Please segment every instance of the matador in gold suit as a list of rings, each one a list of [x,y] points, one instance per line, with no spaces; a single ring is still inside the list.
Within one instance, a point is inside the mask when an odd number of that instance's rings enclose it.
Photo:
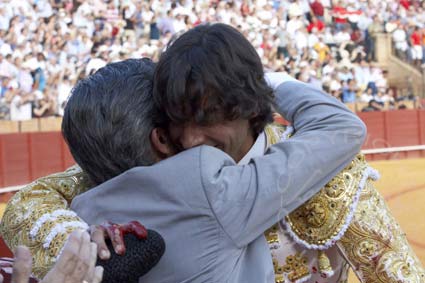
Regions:
[[[358,154],[352,162],[336,176],[311,199],[268,230],[265,234],[270,246],[275,272],[276,282],[315,282],[314,276],[324,278],[333,276],[335,264],[334,257],[329,256],[329,251],[333,249],[354,272],[361,282],[398,283],[403,282],[416,283],[425,282],[425,271],[417,257],[409,246],[405,235],[391,214],[382,197],[373,186],[373,181],[379,178],[379,174],[366,163],[362,155]],[[64,172],[41,178],[28,185],[15,194],[8,204],[1,223],[1,233],[8,246],[12,249],[19,245],[29,246],[33,256],[33,273],[39,278],[43,277],[54,263],[68,236],[74,229],[88,229],[87,225],[73,212],[68,209],[73,197],[91,188],[87,177],[77,165]],[[291,137],[291,128],[273,124],[266,127],[264,132],[266,147]],[[335,282],[346,282],[346,268],[342,273]]]

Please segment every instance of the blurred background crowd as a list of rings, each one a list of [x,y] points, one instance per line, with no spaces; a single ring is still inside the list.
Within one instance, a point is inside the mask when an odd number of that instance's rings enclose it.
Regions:
[[[222,22],[238,28],[252,43],[262,58],[266,70],[285,72],[302,81],[316,85],[348,104],[358,102],[365,103],[361,111],[377,111],[404,107],[400,101],[416,99],[412,93],[403,96],[388,84],[388,70],[382,69],[376,61],[376,35],[382,33],[390,34],[396,55],[416,68],[425,67],[425,1],[407,0],[334,0],[176,0],[1,0],[0,8],[0,119],[23,120],[40,117],[61,116],[69,93],[77,80],[90,74],[107,63],[132,57],[149,57],[156,61],[169,41],[175,36],[203,22]]]

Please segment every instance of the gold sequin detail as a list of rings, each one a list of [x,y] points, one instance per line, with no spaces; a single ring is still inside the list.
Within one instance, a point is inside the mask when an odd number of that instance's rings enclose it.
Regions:
[[[66,171],[41,178],[26,186],[19,191],[9,200],[0,225],[0,231],[4,240],[12,251],[19,245],[24,245],[28,246],[32,254],[33,260],[33,274],[39,278],[43,277],[54,263],[67,238],[65,234],[59,234],[51,241],[48,249],[43,248],[43,242],[54,226],[61,223],[75,221],[82,221],[78,216],[59,216],[53,221],[46,221],[40,228],[35,238],[30,237],[29,233],[38,219],[45,214],[49,214],[56,210],[63,209],[69,209],[69,205],[74,197],[90,188],[90,183],[87,177],[78,166],[73,166]],[[68,233],[72,232],[72,228],[67,228]]]
[[[292,282],[294,282],[303,278],[309,277],[310,275],[309,269],[307,263],[307,257],[302,256],[300,253],[296,253],[298,254],[288,256],[286,259],[285,265],[283,267],[284,272],[289,280]]]
[[[344,235],[336,244],[340,251],[344,256],[361,282],[374,283],[425,283],[425,270],[410,246],[405,235],[387,207],[384,200],[373,185],[371,180],[367,180],[365,186],[361,192],[358,204],[354,211],[354,215]],[[368,166],[363,155],[359,153],[349,165],[330,181],[318,194],[287,216],[286,220],[293,232],[302,240],[311,245],[322,245],[339,234],[344,226],[357,192],[363,173]],[[280,139],[267,137],[269,141],[276,142]],[[327,266],[328,262],[322,257],[322,265]],[[285,264],[284,269],[290,270],[289,266]],[[265,133],[277,133],[270,130]],[[281,127],[280,134],[285,131]]]
[[[425,282],[425,271],[422,265],[410,246],[405,235],[396,221],[390,212],[382,196],[379,194],[370,181],[368,181],[361,195],[359,204],[349,228],[341,239],[337,244],[343,254],[350,259],[351,265],[362,282],[381,283],[421,283]]]
[[[322,273],[328,273],[333,272],[332,266],[331,266],[329,258],[327,256],[324,251],[318,251],[318,261],[319,271]]]
[[[334,238],[345,225],[358,189],[359,183],[363,176],[364,170],[368,167],[362,155],[358,155],[343,171],[336,176],[320,191],[312,198],[286,217],[286,221],[294,233],[300,238],[313,245],[322,245],[330,241]]]

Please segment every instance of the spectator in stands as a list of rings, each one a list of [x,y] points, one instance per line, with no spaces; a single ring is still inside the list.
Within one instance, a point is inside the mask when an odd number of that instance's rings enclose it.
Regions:
[[[324,31],[322,30],[325,28],[325,24],[315,16],[311,16],[311,21],[307,28],[308,32],[310,32],[311,33],[314,27],[318,32]]]
[[[30,93],[24,93],[15,89],[13,89],[10,96],[7,100],[10,104],[10,119],[14,121],[19,121],[28,120],[32,119],[32,104],[35,99],[34,95]]]
[[[343,45],[341,44],[345,44],[350,41],[351,41],[351,37],[350,33],[349,28],[348,26],[345,26],[343,27],[335,33],[334,38],[335,43],[339,46]]]
[[[341,66],[340,70],[337,75],[340,82],[346,83],[347,85],[354,79],[352,73],[350,71],[348,66],[346,65],[342,65],[344,66]]]
[[[0,99],[3,98],[5,98],[7,93],[10,91],[10,85],[9,87],[10,78],[5,76],[1,77],[0,78]]]
[[[345,103],[352,103],[356,102],[357,89],[356,82],[354,79],[348,79],[342,91],[342,101]]]
[[[393,98],[388,95],[381,90],[379,89],[375,97],[374,98],[375,101],[384,105],[384,107],[390,104],[391,102],[394,103],[394,102]]]
[[[355,26],[351,33],[350,38],[353,43],[358,46],[364,46],[365,40],[365,35],[364,31],[360,30],[357,26]]]
[[[323,41],[323,35],[319,34],[318,36],[318,40],[313,47],[314,49],[317,53],[317,57],[320,63],[322,63],[326,62],[329,58],[331,51],[328,45],[326,45]]]
[[[16,75],[17,70],[13,63],[11,62],[12,60],[12,55],[9,53],[4,56],[0,55],[0,76],[6,77],[10,78]]]
[[[380,111],[384,109],[384,106],[382,102],[377,102],[377,101],[373,99],[369,101],[368,106],[367,106],[360,111],[365,112]]]
[[[365,59],[362,59],[359,65],[355,66],[354,71],[355,69],[355,78],[358,83],[359,87],[362,89],[366,89],[368,84],[369,84],[370,78],[371,76],[370,69],[369,65]]]
[[[10,103],[8,97],[9,88],[8,83],[9,85],[9,79],[6,77],[0,77],[0,120],[5,119],[3,120],[10,119]]]
[[[424,26],[425,18],[417,6],[398,3],[394,0],[384,5],[377,1],[359,2],[348,0],[338,0],[332,8],[329,0],[313,0],[310,5],[308,0],[286,0],[269,2],[260,0],[253,4],[246,0],[237,0],[229,3],[205,0],[176,2],[170,0],[145,2],[140,0],[110,1],[93,0],[81,1],[38,1],[35,6],[31,0],[15,1],[6,0],[0,3],[0,76],[5,76],[18,81],[18,88],[26,93],[36,90],[53,93],[52,97],[59,98],[58,87],[64,71],[72,84],[105,64],[115,60],[145,56],[156,60],[168,42],[176,33],[206,21],[219,21],[231,24],[247,36],[258,51],[266,67],[272,70],[286,70],[294,76],[299,73],[300,63],[318,59],[322,64],[313,66],[317,78],[329,86],[329,78],[323,68],[332,60],[353,64],[359,85],[364,91],[368,83],[368,72],[359,72],[359,62],[364,59],[375,60],[374,36],[384,31],[382,20],[386,21],[386,32],[391,33],[398,53],[406,59],[411,50],[407,47],[413,33],[406,29],[412,23]],[[415,48],[414,56],[419,58],[419,48]],[[419,42],[422,47],[424,40],[422,32]],[[325,19],[325,15],[331,15],[331,19]],[[424,55],[416,63],[421,60],[425,63]],[[308,77],[309,71],[302,75]],[[34,98],[41,99],[43,94]]]
[[[360,96],[360,102],[367,102],[367,103],[371,101],[374,97],[372,91],[372,89],[371,88],[367,88],[365,92]]]
[[[383,32],[383,25],[379,16],[380,15],[376,15],[373,17],[373,21],[368,27],[366,40],[367,46],[366,53],[367,51],[367,59],[372,60],[376,60],[375,48],[376,42],[376,38],[377,34]]]
[[[411,52],[413,63],[415,66],[419,67],[421,64],[423,58],[422,41],[422,35],[419,26],[415,26],[413,32],[410,37],[411,45]]]
[[[288,52],[288,47],[290,39],[290,35],[289,34],[286,30],[285,28],[279,26],[277,33],[278,41],[277,53],[277,57],[278,59],[282,59],[288,57],[289,53]]]
[[[33,116],[36,118],[40,118],[54,116],[57,112],[56,100],[48,93],[44,93],[43,97],[41,99],[37,100],[37,104],[35,108],[33,110]]]
[[[421,66],[424,70],[425,68],[425,26],[423,26],[421,30],[422,38],[422,42],[421,40],[422,46],[422,64]]]
[[[408,48],[407,34],[406,31],[405,25],[404,25],[400,22],[397,27],[394,31],[392,35],[393,40],[396,53],[397,56],[402,59],[405,60],[407,59],[406,52]]]
[[[333,7],[332,12],[333,22],[335,23],[335,27],[337,31],[342,30],[340,29],[344,28],[347,23],[347,11],[342,2],[341,1],[337,1]]]
[[[16,77],[19,88],[22,92],[26,93],[30,93],[32,91],[33,83],[34,85],[34,80],[31,74],[31,68],[28,62],[22,62],[22,59],[18,56],[15,60],[15,66],[17,67],[18,71]]]
[[[311,4],[311,9],[313,14],[319,21],[324,22],[324,12],[325,10],[323,5],[321,1],[322,0],[314,0]]]
[[[144,30],[145,26],[143,15],[143,6],[141,1],[137,1],[135,6],[135,10],[134,12],[129,19],[133,24],[135,32],[135,39],[137,40],[141,38],[144,34]]]

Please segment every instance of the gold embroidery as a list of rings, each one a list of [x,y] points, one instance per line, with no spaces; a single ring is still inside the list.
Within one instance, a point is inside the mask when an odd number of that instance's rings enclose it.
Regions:
[[[274,258],[273,260],[273,264],[275,275],[275,282],[278,283],[284,283],[285,281],[284,274],[283,276],[284,271],[282,266],[279,265],[278,260]]]
[[[324,251],[318,251],[318,262],[319,270],[321,273],[328,274],[333,274],[333,270],[328,257],[327,256]]]
[[[87,177],[78,166],[73,166],[66,171],[41,178],[28,185],[15,194],[10,200],[7,206],[0,225],[0,231],[7,245],[12,251],[19,245],[25,245],[30,248],[33,258],[33,273],[39,278],[43,277],[54,263],[56,257],[62,248],[67,238],[67,234],[58,234],[50,241],[49,249],[43,248],[43,243],[48,235],[56,225],[67,222],[77,221],[81,221],[80,217],[68,215],[61,215],[52,220],[47,220],[40,226],[37,234],[32,238],[30,233],[37,221],[42,216],[57,210],[68,209],[70,203],[75,196],[87,190],[91,186]],[[70,233],[73,227],[65,229]]]
[[[266,137],[266,148],[280,141],[287,128],[288,127],[284,126],[274,123],[267,125],[266,126],[264,130]],[[285,138],[289,138],[289,136],[285,137]]]
[[[297,282],[303,282],[308,279],[311,275],[308,266],[307,261],[307,257],[302,256],[299,254],[291,255],[286,258],[285,263],[280,264],[277,258],[275,258],[273,251],[279,248],[286,248],[281,246],[279,235],[279,231],[280,227],[279,222],[271,227],[264,233],[267,241],[271,250],[272,254],[273,265],[275,274],[275,282],[277,283],[294,282],[300,280]],[[287,128],[279,125],[273,124],[266,126],[265,131],[266,136],[267,140],[267,147],[279,141]]]
[[[372,185],[371,180],[367,180],[360,196],[357,208],[353,211],[354,215],[350,223],[345,223],[349,214],[362,180],[363,174],[368,167],[363,155],[359,154],[347,167],[336,176],[317,194],[311,199],[286,217],[287,224],[291,231],[307,245],[322,245],[328,242],[340,233],[345,226],[347,230],[340,240],[336,242],[339,249],[351,266],[361,282],[374,283],[425,283],[425,273],[424,268],[411,248],[403,232],[391,214],[382,197]],[[325,266],[330,265],[319,253],[319,261]],[[273,141],[279,141],[276,137]]]
[[[405,236],[400,227],[391,214],[383,198],[376,190],[369,180],[362,192],[359,204],[352,221],[346,233],[337,244],[340,249],[349,260],[351,265],[362,282],[385,283],[398,283],[402,282],[417,283],[425,282],[425,272],[419,260],[411,249]]]
[[[285,261],[287,263],[283,266],[283,270],[287,276],[288,279],[292,282],[294,282],[306,278],[310,277],[310,274],[309,269],[307,263],[307,257],[302,256],[300,253],[296,253],[298,254],[288,256]]]
[[[278,241],[278,235],[277,233],[279,229],[279,225],[277,224],[275,224],[264,233],[269,244],[274,243],[277,241]]]
[[[357,275],[363,282],[374,283],[425,282],[423,268],[408,244],[405,236],[396,222],[391,215],[382,198],[368,181],[363,191],[353,219],[347,231],[337,245],[350,263]],[[9,202],[0,225],[0,230],[5,241],[11,249],[23,244],[28,246],[33,254],[34,274],[40,278],[46,274],[63,245],[66,238],[65,234],[58,235],[52,240],[49,249],[43,249],[42,244],[52,226],[52,222],[47,222],[41,227],[42,231],[33,239],[29,237],[29,232],[38,218],[57,209],[67,209],[70,203],[75,196],[87,190],[90,185],[86,176],[79,167],[75,166],[64,172],[42,178],[30,184],[17,193]],[[310,244],[322,244],[340,232],[354,198],[355,192],[363,171],[367,166],[362,155],[358,155],[351,164],[326,185],[319,193],[304,205],[289,215],[287,219],[292,229],[301,239]],[[268,145],[276,143],[284,132],[286,127],[268,125],[265,130]],[[287,263],[276,270],[280,271],[297,269],[301,273],[293,274],[291,278],[298,278],[302,272],[307,277],[306,260],[299,255],[292,258],[296,260],[303,259],[296,267]],[[273,230],[279,227],[275,225],[266,235],[272,248],[280,246],[278,234]],[[65,217],[57,219],[55,223],[63,221],[81,220],[77,217]],[[284,275],[276,272],[276,282],[285,282]]]
[[[341,173],[336,176],[320,191],[312,198],[286,217],[286,221],[290,228],[299,238],[304,240],[311,245],[323,245],[331,241],[347,223],[347,218],[351,210],[360,181],[367,166],[362,155],[358,155]]]

